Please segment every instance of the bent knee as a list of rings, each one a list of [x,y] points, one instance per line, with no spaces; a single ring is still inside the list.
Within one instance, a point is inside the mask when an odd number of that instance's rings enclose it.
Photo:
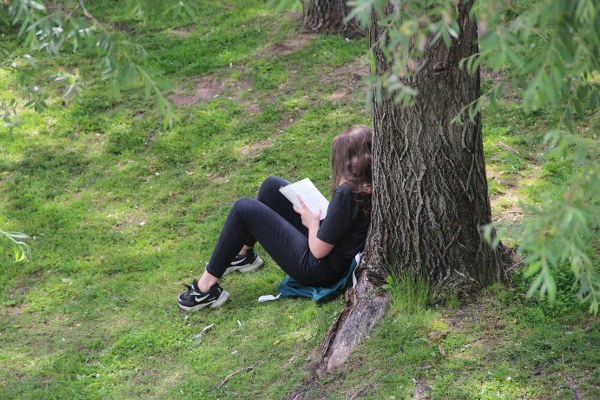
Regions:
[[[257,199],[262,200],[268,198],[274,194],[278,194],[281,187],[290,183],[283,178],[276,176],[270,176],[265,179],[261,185],[256,197]]]
[[[243,197],[236,200],[236,201],[233,205],[232,209],[237,211],[242,210],[248,209],[248,208],[253,206],[251,205],[257,201],[258,200],[248,197]]]

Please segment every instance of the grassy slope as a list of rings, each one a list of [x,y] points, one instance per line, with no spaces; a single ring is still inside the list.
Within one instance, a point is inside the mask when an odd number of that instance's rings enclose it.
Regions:
[[[259,273],[227,276],[224,283],[234,300],[223,309],[186,316],[178,311],[174,300],[182,285],[202,270],[230,205],[238,197],[252,195],[265,175],[276,174],[294,179],[309,176],[325,191],[327,185],[329,144],[334,135],[349,124],[369,122],[363,91],[357,88],[350,64],[357,66],[368,42],[326,36],[298,39],[293,21],[267,9],[262,1],[207,2],[198,23],[150,21],[144,24],[124,18],[119,2],[107,3],[95,12],[128,27],[150,52],[150,64],[165,71],[177,85],[174,101],[189,104],[178,108],[176,128],[164,131],[153,105],[132,88],[120,103],[109,98],[100,80],[88,79],[85,93],[64,107],[57,102],[41,115],[23,111],[23,123],[11,133],[0,127],[0,228],[24,231],[36,237],[30,262],[15,265],[4,241],[0,261],[0,398],[176,398],[188,396],[211,398],[279,398],[306,376],[305,362],[342,306],[342,299],[318,306],[309,301],[289,300],[259,305],[257,296],[273,292],[283,273],[269,260]],[[598,320],[590,317],[565,293],[554,306],[523,299],[522,280],[515,280],[515,290],[494,288],[475,304],[461,306],[456,303],[407,312],[401,296],[375,334],[352,358],[353,369],[333,376],[314,392],[314,398],[345,398],[360,390],[365,398],[410,398],[416,380],[430,386],[433,398],[572,398],[578,390],[591,398],[600,397]],[[523,115],[507,102],[495,115],[485,115],[485,143],[496,214],[508,220],[516,214],[515,200],[536,194],[524,186],[535,187],[554,171],[537,165],[539,134],[548,116]],[[83,55],[56,60],[50,68],[68,68],[77,64],[84,74],[93,71]],[[197,96],[209,81],[223,83],[215,98],[203,99]],[[10,96],[11,75],[0,71],[1,98]],[[519,150],[521,157],[497,146],[500,141]],[[210,324],[214,324],[198,344],[193,337]],[[9,47],[14,36],[1,38]]]

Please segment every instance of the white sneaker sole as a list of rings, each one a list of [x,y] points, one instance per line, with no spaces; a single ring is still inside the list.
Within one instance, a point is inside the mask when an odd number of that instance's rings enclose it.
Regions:
[[[219,298],[209,303],[202,303],[192,307],[185,306],[178,303],[179,307],[184,311],[188,312],[197,311],[204,308],[208,307],[213,308],[217,308],[224,304],[229,298],[229,294],[224,289],[219,297]]]
[[[258,270],[264,263],[260,256],[257,256],[257,257],[253,263],[248,265],[238,266],[232,266],[226,269],[226,270],[223,275],[225,275],[233,271],[238,271],[243,273],[248,272],[252,272]]]

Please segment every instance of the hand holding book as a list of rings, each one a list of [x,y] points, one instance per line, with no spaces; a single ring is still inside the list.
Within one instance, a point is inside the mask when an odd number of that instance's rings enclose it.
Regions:
[[[320,226],[320,220],[321,210],[312,211],[305,203],[300,195],[297,195],[297,198],[300,204],[300,207],[293,206],[294,211],[300,215],[302,223],[309,231],[309,238],[311,230],[318,230]]]
[[[326,216],[329,202],[327,200],[323,195],[315,186],[309,178],[305,178],[305,179],[289,185],[279,188],[280,192],[296,207],[300,209],[303,208],[298,198],[300,196],[308,208],[313,212],[321,211],[320,220],[323,220]]]

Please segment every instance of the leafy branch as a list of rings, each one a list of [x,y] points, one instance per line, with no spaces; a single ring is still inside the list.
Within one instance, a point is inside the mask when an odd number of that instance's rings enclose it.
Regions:
[[[43,3],[30,0],[7,0],[0,9],[0,23],[18,27],[18,34],[23,40],[23,46],[31,49],[33,55],[44,54],[54,56],[66,51],[76,52],[82,49],[96,48],[100,51],[97,61],[103,78],[109,82],[111,94],[118,100],[123,88],[135,82],[142,83],[145,97],[154,97],[159,111],[164,118],[165,127],[173,124],[173,109],[163,92],[171,87],[161,76],[162,72],[148,70],[144,65],[147,54],[144,48],[128,39],[125,35],[113,31],[90,12],[84,0],[68,0],[57,4],[51,11]],[[40,72],[36,59],[30,55],[25,58],[8,53],[6,59],[13,59],[9,64],[3,63],[0,67],[19,73],[17,80],[22,95],[28,99],[26,106],[34,107],[38,111],[45,109],[48,94],[39,83],[33,82]],[[179,1],[175,3],[161,1],[159,5],[163,14],[171,18],[196,16],[197,6],[193,1]],[[81,88],[79,71],[75,74],[62,74],[57,76],[56,82],[65,83],[64,97],[76,95]],[[135,0],[128,3],[131,15],[146,17],[143,10],[153,9],[147,0]],[[10,102],[0,107],[0,115],[7,126],[13,124],[16,110],[14,102]]]
[[[0,229],[0,235],[5,237],[12,242],[15,256],[15,261],[18,262],[25,261],[30,252],[30,246],[24,241],[31,238],[29,236],[23,233],[17,232],[7,232]]]

